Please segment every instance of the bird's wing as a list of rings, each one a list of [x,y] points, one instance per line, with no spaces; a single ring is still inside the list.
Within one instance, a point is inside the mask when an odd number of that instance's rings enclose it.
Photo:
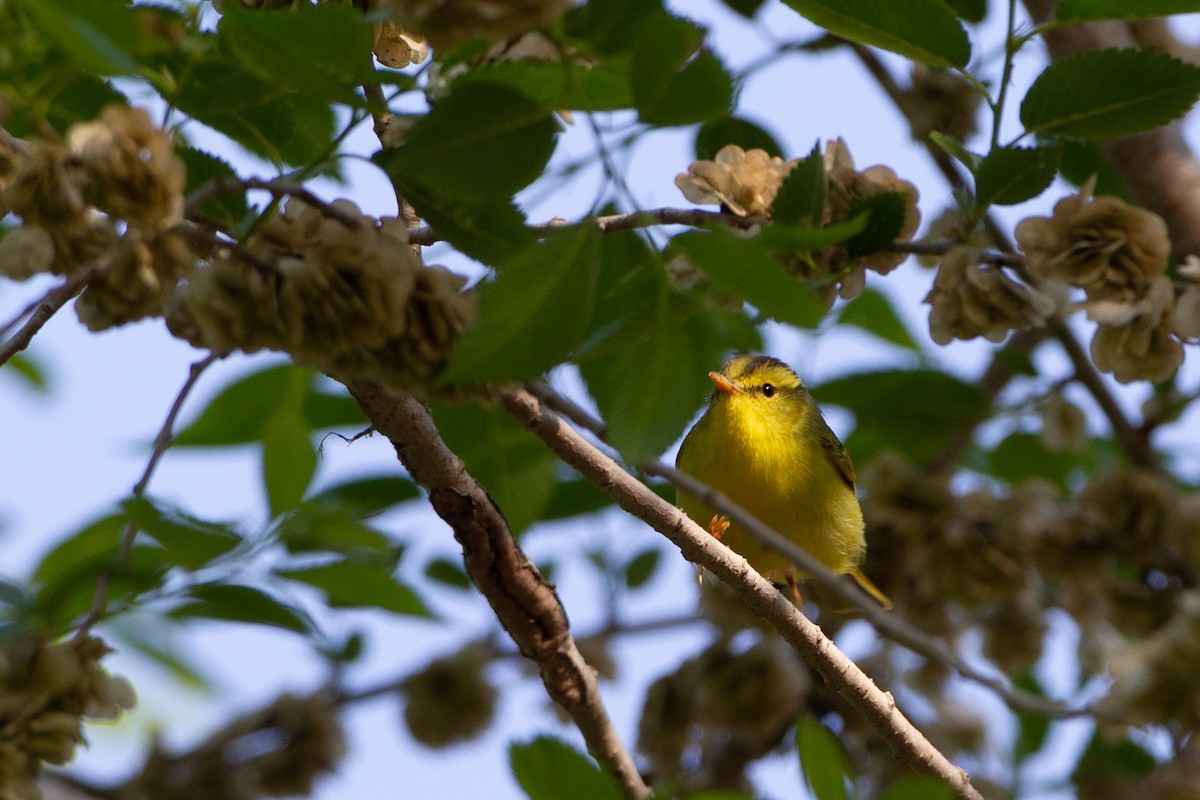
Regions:
[[[830,462],[852,491],[856,488],[856,473],[850,458],[843,445],[821,416],[819,437],[823,448]]]

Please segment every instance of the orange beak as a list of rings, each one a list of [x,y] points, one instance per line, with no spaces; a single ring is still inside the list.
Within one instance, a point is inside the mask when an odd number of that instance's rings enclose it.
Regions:
[[[732,383],[721,373],[714,371],[710,371],[709,376],[718,390],[727,394],[741,394],[742,390]]]

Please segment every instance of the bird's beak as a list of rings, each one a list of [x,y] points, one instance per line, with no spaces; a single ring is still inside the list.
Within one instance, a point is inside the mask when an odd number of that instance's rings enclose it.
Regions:
[[[741,394],[742,390],[731,382],[721,373],[714,371],[710,371],[709,376],[719,391],[730,395]]]

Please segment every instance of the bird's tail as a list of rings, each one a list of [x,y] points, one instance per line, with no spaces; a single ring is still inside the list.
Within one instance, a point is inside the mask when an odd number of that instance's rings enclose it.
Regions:
[[[893,603],[856,565],[849,573],[858,585],[885,609],[890,611],[893,607]]]

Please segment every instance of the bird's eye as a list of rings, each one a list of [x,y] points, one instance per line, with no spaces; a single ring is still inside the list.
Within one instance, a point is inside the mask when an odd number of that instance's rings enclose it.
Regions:
[[[762,394],[766,397],[772,397],[775,393],[776,389],[772,384],[768,383],[764,383],[761,388]]]

